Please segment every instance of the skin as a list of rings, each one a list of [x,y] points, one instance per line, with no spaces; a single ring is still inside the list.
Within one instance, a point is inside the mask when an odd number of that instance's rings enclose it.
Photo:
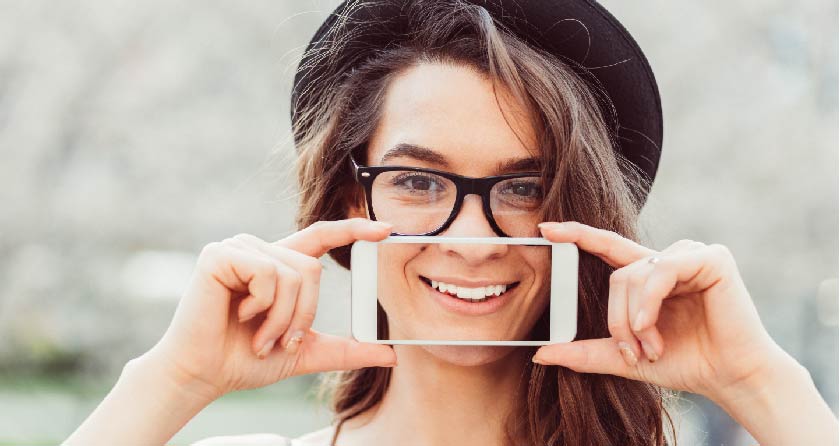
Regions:
[[[548,304],[550,253],[548,247],[537,247],[502,245],[483,246],[471,244],[387,245],[380,246],[378,277],[387,279],[380,280],[378,298],[389,320],[389,339],[478,340],[524,340],[540,315]],[[497,284],[519,283],[516,287],[505,293],[504,297],[509,303],[490,315],[468,316],[454,313],[435,303],[434,292],[420,277],[434,277],[485,278]]]
[[[448,243],[424,245],[384,245],[380,248],[379,277],[388,278],[380,281],[380,301],[388,316],[391,339],[524,339],[547,304],[549,253],[547,248],[504,245],[457,245]],[[421,65],[397,78],[390,87],[385,100],[383,118],[370,141],[367,154],[368,164],[433,168],[478,177],[511,172],[497,170],[497,165],[502,161],[532,157],[536,151],[533,142],[535,137],[524,113],[505,102],[505,111],[499,108],[489,84],[474,72],[457,67],[440,65]],[[511,304],[490,315],[475,317],[454,314],[437,305],[429,305],[429,287],[419,277],[489,278],[496,284],[521,282],[510,294]],[[484,215],[479,196],[469,195],[454,223],[440,236],[496,236]],[[474,365],[496,359],[510,351],[503,348],[474,348],[466,349],[440,346],[425,348],[447,362]],[[387,151],[401,143],[420,145],[438,153],[443,163],[406,155],[383,159]],[[353,216],[367,217],[366,210],[353,209]],[[513,129],[505,121],[504,111],[512,122]]]
[[[63,445],[163,445],[204,407],[228,392],[265,386],[292,376],[325,371],[379,366],[394,367],[389,388],[379,405],[344,424],[336,444],[343,446],[381,444],[420,445],[506,444],[502,429],[521,370],[527,360],[570,368],[576,372],[610,374],[707,396],[740,422],[762,445],[837,444],[838,421],[816,389],[806,369],[782,350],[765,331],[731,253],[722,245],[681,240],[661,251],[645,247],[611,232],[574,222],[542,224],[541,235],[554,242],[570,242],[617,268],[610,278],[608,317],[610,337],[542,346],[533,358],[524,357],[524,349],[471,346],[393,346],[366,344],[312,330],[321,270],[317,259],[333,248],[360,240],[379,241],[393,229],[386,224],[366,220],[363,209],[355,209],[353,219],[317,223],[278,241],[267,242],[247,233],[209,244],[202,250],[194,273],[166,333],[152,349],[128,363],[112,391]],[[395,141],[412,139],[446,153],[450,171],[471,176],[489,175],[498,157],[529,155],[533,136],[525,112],[504,100],[494,102],[491,85],[468,67],[425,65],[406,71],[389,87],[385,117],[369,149],[374,157]],[[493,236],[474,195],[470,197],[447,235]],[[465,260],[471,255],[482,262],[501,261],[516,254],[490,245],[475,253],[444,246],[426,253],[430,257]],[[416,255],[404,257],[401,279],[429,266]],[[528,325],[530,308],[504,316],[520,328]],[[528,275],[526,267],[515,272]]]
[[[344,424],[337,442],[345,445],[382,443],[388,444],[467,444],[502,444],[504,440],[501,421],[510,410],[511,399],[497,396],[514,394],[524,364],[522,352],[514,347],[482,346],[420,346],[394,345],[401,366],[394,368],[391,387],[374,413]],[[498,104],[491,83],[473,70],[449,65],[427,64],[410,69],[395,79],[388,88],[381,121],[369,143],[367,159],[378,164],[387,150],[400,143],[411,143],[432,149],[445,157],[446,165],[404,157],[389,160],[388,164],[435,168],[468,176],[479,177],[501,174],[495,169],[500,161],[534,157],[536,137],[525,112],[502,94]],[[475,337],[477,331],[487,337],[512,335],[522,337],[533,325],[546,305],[544,261],[536,254],[520,247],[512,249],[503,245],[472,246],[443,244],[429,246],[422,253],[413,253],[410,247],[395,255],[386,277],[401,279],[387,286],[401,290],[412,290],[408,295],[417,296],[423,293],[416,279],[417,272],[441,271],[440,266],[456,268],[459,273],[469,268],[508,278],[522,278],[525,285],[518,295],[527,294],[498,314],[475,319],[447,314],[436,306],[416,305],[411,307],[425,316],[413,320],[399,312],[386,295],[382,303],[387,313],[395,315],[396,336],[416,336],[436,331],[421,329],[421,324],[430,324],[448,337],[463,334]],[[461,212],[442,236],[496,236],[484,215],[479,196],[466,196]],[[420,434],[413,441],[402,438],[403,429],[409,427]],[[356,208],[350,216],[366,217],[365,209]],[[468,430],[452,426],[482,426],[482,429]],[[442,402],[439,395],[460,395]]]

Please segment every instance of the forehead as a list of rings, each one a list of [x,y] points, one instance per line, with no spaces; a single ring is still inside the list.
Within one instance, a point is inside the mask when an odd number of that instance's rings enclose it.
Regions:
[[[387,89],[380,121],[369,143],[368,152],[369,165],[377,165],[388,150],[401,143],[419,145],[441,153],[452,168],[465,175],[485,176],[500,160],[539,156],[536,145],[536,138],[527,109],[516,105],[506,90],[497,90],[496,95],[490,80],[470,67],[435,63],[427,63],[410,68],[393,79]]]

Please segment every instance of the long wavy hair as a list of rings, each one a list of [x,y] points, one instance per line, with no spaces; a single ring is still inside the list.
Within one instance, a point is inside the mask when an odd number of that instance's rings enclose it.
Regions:
[[[482,7],[458,0],[409,0],[402,10],[410,30],[393,38],[395,44],[370,50],[374,56],[346,74],[319,78],[303,100],[292,105],[300,116],[293,129],[297,140],[297,174],[300,201],[296,221],[300,229],[320,220],[347,219],[349,207],[364,204],[363,192],[354,181],[348,163],[349,153],[364,163],[367,143],[378,124],[386,91],[393,78],[411,67],[426,63],[456,64],[475,69],[492,81],[497,93],[502,87],[533,114],[532,124],[538,131],[544,182],[548,185],[543,212],[543,221],[575,220],[638,240],[636,224],[641,206],[639,190],[645,190],[644,177],[616,151],[615,138],[605,123],[604,110],[611,111],[609,99],[595,80],[580,69],[522,41],[506,30]],[[670,391],[645,383],[610,375],[578,373],[560,366],[545,366],[526,361],[514,407],[505,427],[510,444],[549,445],[667,445],[665,419],[670,426],[670,439],[675,439],[674,425],[666,409]],[[323,374],[321,394],[330,396],[336,424],[333,445],[343,422],[376,407],[389,387],[391,369],[373,367]],[[594,256],[580,252],[578,339],[609,337],[607,314],[609,277],[613,269]],[[353,36],[336,24],[326,33],[330,46],[313,55],[316,63],[326,64]],[[349,270],[350,252],[347,246],[329,252],[334,261]],[[542,315],[533,330],[547,331],[547,315]],[[350,8],[371,6],[371,2],[351,2]]]

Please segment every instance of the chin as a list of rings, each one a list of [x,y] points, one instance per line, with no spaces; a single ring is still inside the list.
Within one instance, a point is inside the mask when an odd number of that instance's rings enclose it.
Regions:
[[[518,347],[512,346],[495,346],[427,345],[422,346],[422,348],[438,359],[445,362],[460,366],[479,366],[489,364],[498,361],[513,352]]]

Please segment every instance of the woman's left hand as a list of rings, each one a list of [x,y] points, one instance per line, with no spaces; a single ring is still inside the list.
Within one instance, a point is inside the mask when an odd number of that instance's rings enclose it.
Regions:
[[[610,231],[595,228],[576,222],[541,224],[543,237],[553,242],[571,242],[615,268],[609,280],[608,325],[611,338],[583,340],[540,347],[533,359],[536,363],[565,366],[577,372],[610,374],[648,382],[665,387],[704,395],[720,403],[726,394],[753,384],[777,367],[795,364],[794,360],[775,343],[764,328],[730,251],[720,244],[709,245],[689,240],[680,240],[659,253]]]

